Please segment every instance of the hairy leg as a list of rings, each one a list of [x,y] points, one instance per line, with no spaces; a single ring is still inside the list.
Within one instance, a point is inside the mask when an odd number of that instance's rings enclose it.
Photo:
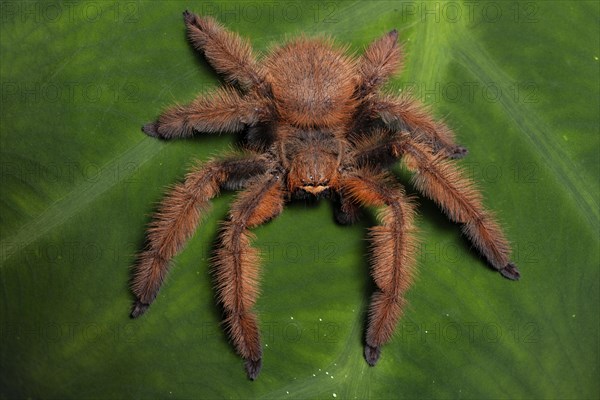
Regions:
[[[399,149],[403,154],[405,164],[411,170],[416,172],[414,180],[416,188],[438,204],[453,221],[463,223],[463,231],[475,246],[494,268],[507,278],[514,280],[519,279],[520,274],[517,268],[509,259],[511,250],[501,228],[491,213],[482,206],[482,194],[474,187],[473,182],[463,176],[461,172],[451,160],[433,152],[423,144],[407,139]]]
[[[362,170],[344,179],[343,186],[355,201],[367,206],[383,207],[380,217],[382,225],[372,228],[370,235],[372,246],[372,275],[378,289],[373,295],[369,310],[365,349],[365,358],[369,365],[374,366],[379,359],[381,346],[391,339],[405,301],[403,296],[411,284],[414,271],[415,240],[413,223],[414,208],[401,189],[394,189],[388,181],[368,170]]]
[[[209,162],[200,168],[189,173],[183,183],[176,185],[162,202],[147,232],[147,247],[138,256],[134,270],[131,288],[136,298],[131,315],[134,319],[143,314],[155,298],[167,273],[170,259],[179,251],[186,241],[194,232],[202,215],[206,214],[210,205],[209,200],[218,194],[220,187],[235,184],[240,186],[251,177],[263,173],[266,169],[265,162],[258,158],[240,158]]]
[[[360,80],[359,87],[359,91],[362,96],[373,92],[401,67],[402,49],[398,42],[398,32],[394,29],[382,37],[374,41],[366,48],[364,53],[360,56],[358,67]]]
[[[186,10],[183,14],[189,39],[194,48],[202,52],[215,70],[224,76],[227,81],[246,89],[259,86],[263,81],[259,68],[253,55],[250,43],[236,34],[229,31],[210,16],[201,17]]]
[[[164,139],[183,138],[192,136],[195,132],[216,133],[241,131],[245,126],[257,124],[262,109],[260,103],[255,99],[242,98],[235,89],[226,87],[218,89],[207,95],[201,95],[189,104],[184,106],[177,105],[163,112],[157,121],[145,125],[141,128],[147,135]]]
[[[284,200],[281,178],[271,175],[265,175],[243,192],[232,207],[229,219],[224,225],[220,238],[220,246],[215,255],[215,272],[217,293],[225,311],[225,322],[228,332],[237,352],[244,358],[246,371],[250,379],[254,380],[259,374],[262,364],[262,352],[256,315],[251,311],[258,294],[259,257],[256,251],[250,245],[251,235],[248,229],[261,224],[276,216],[282,211]]]
[[[351,158],[356,166],[363,168],[377,168],[383,170],[389,168],[397,162],[400,155],[399,148],[400,141],[397,135],[390,135],[390,131],[376,129],[371,131],[369,135],[361,138],[355,142],[353,153]]]
[[[409,131],[415,139],[427,143],[436,153],[440,153],[449,158],[463,158],[468,152],[466,148],[456,144],[454,140],[454,133],[444,123],[434,120],[425,106],[408,96],[404,96],[394,97],[390,96],[373,100],[371,107],[371,114],[378,115],[389,128],[395,131]]]

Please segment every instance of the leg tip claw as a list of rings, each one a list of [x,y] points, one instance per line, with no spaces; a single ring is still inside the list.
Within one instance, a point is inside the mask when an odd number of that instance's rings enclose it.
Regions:
[[[152,137],[159,138],[160,136],[158,132],[157,126],[156,123],[148,123],[142,127],[142,131],[147,135]]]
[[[364,355],[365,359],[369,365],[370,367],[375,366],[381,354],[381,350],[379,346],[371,346],[367,344],[364,349]]]
[[[508,279],[513,280],[519,280],[520,278],[520,273],[517,267],[513,263],[509,263],[502,269],[498,271],[502,274],[501,275]]]
[[[150,305],[151,304],[142,303],[141,301],[137,300],[136,301],[133,306],[130,316],[132,318],[136,318],[144,314]]]
[[[466,147],[460,146],[456,146],[448,151],[448,157],[452,159],[459,159],[463,158],[468,154],[468,150]]]
[[[193,23],[194,19],[194,15],[186,9],[183,13],[184,21],[187,24]]]
[[[256,379],[259,374],[262,367],[262,358],[257,359],[259,360],[255,360],[247,359],[245,363],[245,368],[249,379],[253,381]]]
[[[359,219],[359,215],[358,213],[354,214],[344,212],[338,209],[334,209],[334,217],[337,223],[341,225],[351,225],[355,223]]]

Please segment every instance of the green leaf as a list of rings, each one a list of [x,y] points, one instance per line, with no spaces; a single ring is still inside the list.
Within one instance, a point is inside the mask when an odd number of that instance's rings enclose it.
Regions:
[[[1,398],[595,398],[599,397],[599,171],[599,7],[597,2],[230,2],[123,2],[1,2],[1,227],[0,246]],[[215,200],[212,212],[180,255],[155,303],[143,318],[130,320],[129,268],[143,244],[145,226],[167,187],[180,180],[193,162],[227,151],[235,139],[226,135],[163,143],[143,135],[139,128],[171,103],[187,101],[219,84],[218,76],[186,44],[181,12],[187,7],[198,13],[214,15],[231,29],[251,39],[255,48],[263,52],[282,39],[301,33],[330,35],[356,52],[387,31],[397,27],[406,50],[404,71],[388,83],[387,91],[410,90],[448,123],[471,154],[458,163],[477,181],[513,244],[513,257],[522,272],[522,281],[512,283],[491,271],[432,202],[419,197],[421,243],[418,278],[407,296],[409,303],[393,340],[384,347],[379,365],[370,369],[361,357],[365,313],[373,286],[368,275],[366,232],[372,217],[349,228],[334,224],[331,204],[291,204],[278,219],[255,230],[255,244],[263,253],[262,293],[256,308],[260,316],[265,366],[256,383],[247,380],[240,360],[222,332],[209,273],[210,246],[235,194],[224,194]],[[409,192],[414,192],[404,171],[397,172]]]

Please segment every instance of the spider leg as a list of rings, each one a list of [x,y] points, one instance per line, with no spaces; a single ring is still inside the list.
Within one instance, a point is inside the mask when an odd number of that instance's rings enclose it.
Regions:
[[[396,160],[403,156],[407,168],[416,173],[414,180],[417,189],[436,202],[454,222],[464,223],[463,230],[472,242],[490,263],[496,269],[505,277],[514,280],[518,280],[520,276],[518,269],[509,259],[510,253],[510,246],[498,224],[492,214],[483,207],[481,194],[474,186],[473,182],[463,176],[452,160],[448,160],[443,154],[435,153],[426,145],[413,140],[408,132],[389,139],[378,145],[364,146],[356,151],[354,158],[358,167],[363,167],[373,165],[389,165],[392,160]]]
[[[262,352],[256,315],[251,311],[258,295],[258,272],[259,257],[256,251],[249,245],[252,237],[248,229],[261,224],[275,217],[282,211],[284,200],[283,186],[280,177],[272,175],[265,175],[242,193],[232,207],[229,219],[224,225],[220,238],[221,245],[214,256],[217,293],[225,311],[225,322],[230,337],[237,351],[245,359],[245,366],[249,379],[254,380],[258,375],[262,365]]]
[[[350,197],[347,193],[343,193],[337,192],[333,198],[334,216],[337,222],[342,225],[350,225],[356,222],[360,217],[360,205],[354,201]]]
[[[389,96],[373,100],[371,107],[373,114],[378,115],[387,126],[394,131],[408,131],[418,140],[428,143],[435,152],[443,154],[447,157],[456,159],[466,156],[468,152],[466,148],[456,144],[454,140],[454,134],[450,128],[443,123],[433,119],[426,107],[414,99],[408,96]]]
[[[372,228],[370,234],[372,245],[372,275],[378,289],[373,295],[369,309],[364,356],[369,365],[375,365],[380,355],[380,347],[391,338],[405,302],[403,295],[411,284],[414,271],[415,240],[413,223],[414,208],[401,189],[395,189],[381,176],[367,169],[363,169],[345,178],[341,184],[355,201],[367,206],[384,207],[379,217],[383,225]]]
[[[215,133],[240,131],[246,126],[256,124],[261,113],[261,109],[256,100],[252,101],[248,99],[241,97],[235,88],[226,87],[218,89],[207,95],[201,95],[189,104],[185,106],[177,105],[163,112],[157,121],[144,125],[141,130],[150,136],[165,139],[190,137],[196,132]]]
[[[353,153],[350,158],[354,161],[354,166],[361,167],[377,168],[383,170],[389,168],[397,162],[400,155],[399,148],[401,143],[397,135],[392,135],[387,131],[379,129],[370,131],[370,135],[362,138],[355,143]]]
[[[359,93],[363,96],[373,92],[393,74],[397,71],[401,64],[402,53],[402,49],[398,41],[398,33],[395,29],[371,43],[360,57],[358,67],[360,80],[359,83]]]
[[[194,48],[202,52],[216,71],[223,75],[228,82],[239,85],[243,89],[259,86],[264,82],[256,61],[253,55],[250,43],[236,34],[227,30],[213,18],[207,16],[201,17],[186,10],[183,14],[189,40]]]
[[[162,202],[147,232],[147,247],[138,256],[134,270],[131,287],[136,299],[131,314],[132,319],[142,315],[154,300],[169,269],[169,260],[179,251],[186,241],[194,232],[202,215],[206,214],[210,206],[209,200],[218,194],[220,187],[241,187],[251,177],[263,173],[267,169],[264,160],[257,158],[234,158],[226,160],[208,162],[202,167],[189,173],[183,183],[176,185]]]
[[[494,216],[482,206],[482,196],[471,181],[465,177],[452,161],[439,154],[435,154],[426,146],[411,139],[406,139],[401,145],[399,149],[403,154],[404,161],[409,170],[415,171],[414,181],[417,189],[436,202],[452,220],[463,224],[463,231],[474,245],[489,262],[495,268],[505,277],[512,280],[517,280],[521,277],[518,268],[509,260],[511,248]]]

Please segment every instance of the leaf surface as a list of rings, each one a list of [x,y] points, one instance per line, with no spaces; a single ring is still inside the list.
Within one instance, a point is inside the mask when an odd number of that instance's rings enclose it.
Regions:
[[[263,53],[280,40],[302,33],[331,35],[358,53],[373,39],[397,27],[406,50],[404,71],[386,85],[390,93],[410,90],[451,126],[471,154],[459,163],[478,184],[511,240],[523,280],[514,283],[489,270],[460,233],[430,201],[419,197],[419,277],[407,296],[409,303],[393,341],[384,347],[379,365],[370,369],[361,356],[365,314],[373,284],[369,277],[366,233],[373,215],[349,228],[334,224],[331,204],[291,204],[278,219],[255,230],[255,244],[263,254],[261,296],[257,304],[264,347],[264,368],[257,382],[247,381],[241,363],[223,333],[211,283],[209,259],[219,225],[235,195],[225,194],[215,200],[213,210],[179,256],[155,303],[144,317],[130,321],[129,267],[143,244],[144,229],[167,187],[180,180],[191,165],[229,150],[235,140],[228,134],[166,143],[143,136],[139,126],[155,118],[163,108],[176,102],[184,103],[220,84],[217,75],[187,46],[181,13],[188,5],[181,2],[2,2],[1,113],[0,275],[2,347],[1,397],[73,398],[598,398],[599,228],[599,8],[597,2],[296,2],[272,3],[240,2],[199,3],[195,12],[214,15],[229,28],[245,36]],[[405,171],[396,171],[410,193],[415,192]]]

